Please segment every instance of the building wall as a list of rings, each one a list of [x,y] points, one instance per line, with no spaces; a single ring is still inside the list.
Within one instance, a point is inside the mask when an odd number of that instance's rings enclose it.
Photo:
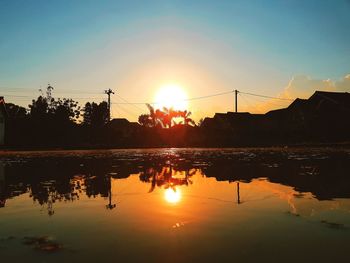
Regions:
[[[0,109],[0,146],[3,145],[4,145],[5,141],[4,143],[5,137],[5,116],[4,116],[2,111]]]

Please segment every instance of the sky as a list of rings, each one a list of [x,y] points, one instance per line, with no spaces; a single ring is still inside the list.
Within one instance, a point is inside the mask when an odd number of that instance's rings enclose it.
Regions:
[[[243,92],[292,99],[299,97],[308,98],[315,90],[350,91],[350,0],[325,1],[301,1],[293,0],[271,1],[222,0],[218,1],[184,1],[168,0],[146,1],[78,1],[34,1],[0,0],[0,95],[5,95],[5,101],[27,106],[33,97],[40,95],[39,89],[45,89],[49,83],[54,87],[53,97],[71,97],[83,104],[87,101],[101,101],[107,98],[103,90],[111,88],[117,93],[112,96],[112,117],[123,117],[135,121],[140,114],[148,111],[143,102],[153,102],[160,87],[167,84],[174,84],[182,87],[190,99],[239,89],[238,110],[261,113],[288,105],[288,100],[271,100],[248,95]],[[232,93],[219,96],[189,101],[188,106],[196,120],[202,117],[211,116],[216,112],[234,111],[234,97]]]

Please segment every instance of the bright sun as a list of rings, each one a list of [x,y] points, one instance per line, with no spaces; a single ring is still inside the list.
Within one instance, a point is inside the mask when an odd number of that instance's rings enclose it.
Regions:
[[[187,96],[185,92],[182,87],[181,87],[177,85],[171,84],[169,85],[165,85],[160,88],[156,94],[155,99],[156,104],[156,108],[162,109],[164,107],[169,108],[173,107],[172,108],[176,110],[183,110],[187,109],[188,104],[187,100]]]
[[[180,189],[177,189],[176,191],[173,189],[169,188],[165,190],[164,195],[166,201],[170,203],[175,204],[179,202],[181,198],[181,193]]]

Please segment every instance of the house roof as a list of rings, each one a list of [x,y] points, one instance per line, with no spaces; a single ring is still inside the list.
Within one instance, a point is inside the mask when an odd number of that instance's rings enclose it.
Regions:
[[[113,127],[120,128],[132,127],[134,128],[139,126],[141,125],[136,122],[129,122],[127,119],[123,118],[115,118],[110,121],[109,125]]]
[[[302,99],[298,98],[296,99],[286,108],[290,109],[300,107],[302,107],[306,105],[308,101],[307,99]]]
[[[332,92],[320,91],[316,91],[309,99],[310,101],[315,100],[325,100],[332,103],[344,106],[346,106],[350,107],[350,93],[346,92]]]

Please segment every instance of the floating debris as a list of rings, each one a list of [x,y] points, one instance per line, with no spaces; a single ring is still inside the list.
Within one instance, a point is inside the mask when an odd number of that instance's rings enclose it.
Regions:
[[[287,214],[297,217],[300,217],[300,214],[294,212],[288,211],[287,210]]]
[[[331,222],[325,220],[321,220],[321,223],[326,225],[328,227],[334,229],[344,229],[346,228],[344,224],[339,223]]]
[[[39,237],[24,237],[23,240],[23,244],[30,246],[34,249],[46,252],[55,252],[61,249],[62,249],[63,246],[60,244],[51,239],[50,237],[46,236],[41,236]]]
[[[15,239],[15,237],[13,236],[10,236],[6,237],[2,237],[1,236],[0,241],[7,241]]]

